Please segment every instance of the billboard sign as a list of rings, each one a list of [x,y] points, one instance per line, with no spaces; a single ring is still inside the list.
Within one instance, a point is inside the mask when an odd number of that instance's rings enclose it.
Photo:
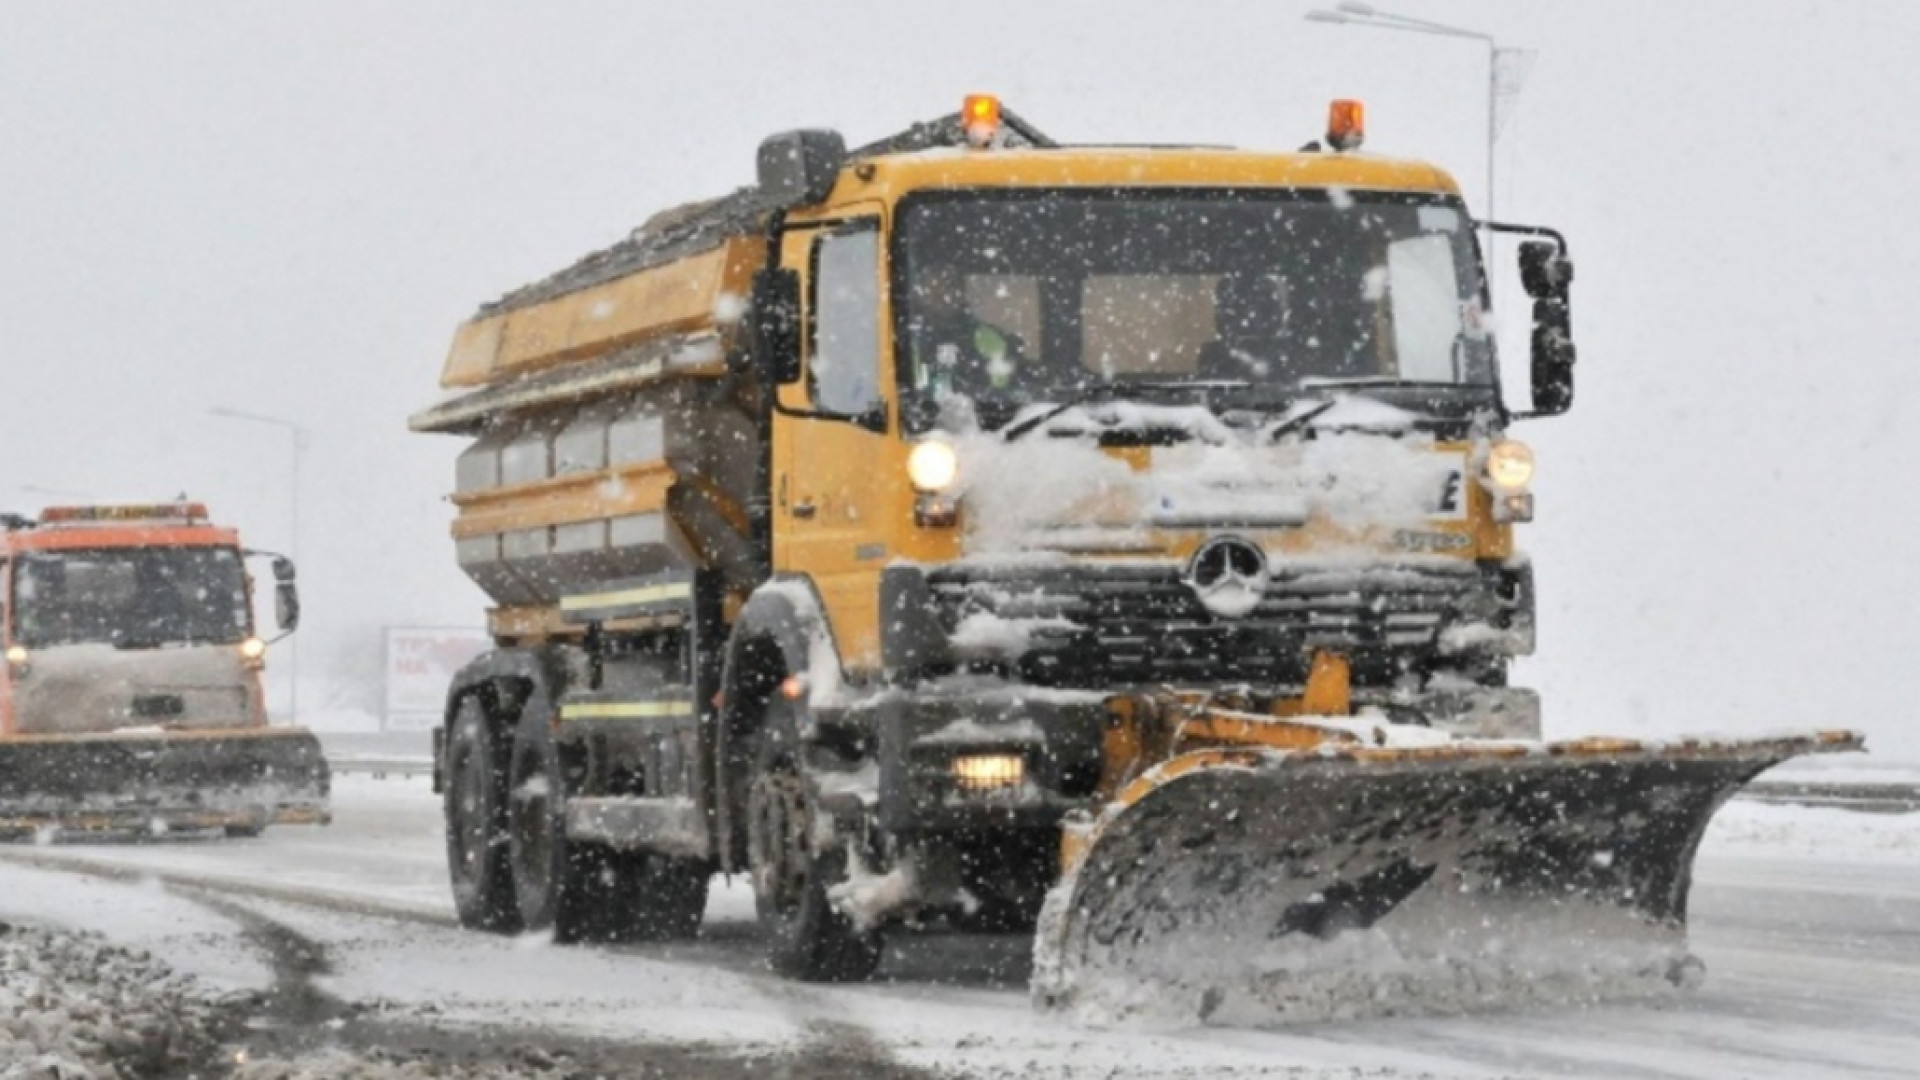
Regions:
[[[477,655],[492,647],[492,638],[481,629],[388,627],[385,632],[385,693],[383,713],[383,730],[423,730],[440,724],[446,693],[454,675]]]

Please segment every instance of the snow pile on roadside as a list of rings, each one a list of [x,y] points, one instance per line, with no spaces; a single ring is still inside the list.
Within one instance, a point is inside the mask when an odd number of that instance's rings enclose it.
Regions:
[[[184,1075],[184,1069],[206,1060],[216,1051],[223,1014],[221,999],[203,992],[143,952],[116,946],[95,935],[74,935],[0,924],[0,1080],[117,1080],[134,1077]]]
[[[1790,856],[1816,859],[1874,863],[1920,857],[1920,813],[1866,813],[1836,808],[1776,805],[1735,800],[1721,809],[1712,820],[1703,840],[1704,852],[1753,856]]]

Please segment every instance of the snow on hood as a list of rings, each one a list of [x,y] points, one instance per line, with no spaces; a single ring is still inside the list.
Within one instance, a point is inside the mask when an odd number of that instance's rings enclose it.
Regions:
[[[1413,421],[1413,415],[1379,402],[1345,398],[1318,419],[1338,426],[1311,439],[1287,439],[1264,446],[1262,436],[1228,428],[1204,410],[1176,410],[1130,405],[1127,409],[1157,414],[1152,426],[1169,427],[1175,418],[1198,436],[1201,416],[1230,438],[1196,440],[1149,448],[1151,467],[1140,472],[1086,439],[1049,438],[1038,432],[1010,443],[991,431],[952,436],[962,471],[954,490],[964,501],[969,551],[997,553],[1058,546],[1074,529],[1112,536],[1164,528],[1286,529],[1320,517],[1343,529],[1416,524],[1437,516],[1448,487],[1464,475],[1463,455],[1436,452],[1434,437],[1409,430],[1395,436],[1383,433]]]

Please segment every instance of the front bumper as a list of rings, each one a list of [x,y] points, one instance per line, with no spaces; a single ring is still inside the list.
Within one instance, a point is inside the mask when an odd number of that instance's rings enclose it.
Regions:
[[[1059,692],[1030,687],[926,684],[910,694],[888,695],[872,706],[862,725],[873,735],[879,765],[875,809],[880,826],[891,833],[1051,827],[1069,810],[1082,806],[1099,783],[1108,715],[1102,694]],[[955,759],[980,754],[1012,755],[1023,763],[1019,783],[970,790],[954,776]]]
[[[144,829],[258,828],[271,824],[323,824],[329,820],[330,774],[317,739],[306,730],[262,728],[131,734],[21,736],[0,740],[0,832],[15,834],[50,827],[72,832]]]

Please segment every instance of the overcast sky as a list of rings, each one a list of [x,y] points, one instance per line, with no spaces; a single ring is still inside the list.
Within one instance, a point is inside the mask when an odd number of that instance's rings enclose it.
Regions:
[[[34,509],[51,489],[118,498],[193,493],[264,546],[289,547],[288,432],[207,415],[217,405],[289,418],[313,431],[300,493],[308,666],[316,677],[386,624],[479,625],[481,598],[454,569],[444,500],[457,440],[407,434],[404,417],[432,400],[450,331],[481,302],[616,239],[654,210],[748,182],[759,137],[792,126],[837,126],[858,142],[955,108],[963,93],[987,89],[1064,141],[1200,141],[1288,149],[1318,134],[1330,97],[1367,101],[1372,151],[1437,160],[1483,205],[1485,49],[1476,43],[1307,23],[1298,2],[859,4],[328,3],[8,3],[0,15],[0,506]],[[1539,522],[1527,532],[1543,588],[1541,654],[1523,674],[1546,691],[1552,731],[1669,731],[1853,723],[1920,760],[1909,712],[1920,691],[1914,428],[1920,271],[1920,80],[1911,65],[1920,7],[1899,3],[1405,3],[1404,11],[1485,30],[1539,54],[1500,151],[1499,216],[1563,228],[1578,259],[1579,401],[1570,416],[1520,428],[1539,451]],[[1510,308],[1503,321],[1510,363],[1523,355],[1523,317]]]

